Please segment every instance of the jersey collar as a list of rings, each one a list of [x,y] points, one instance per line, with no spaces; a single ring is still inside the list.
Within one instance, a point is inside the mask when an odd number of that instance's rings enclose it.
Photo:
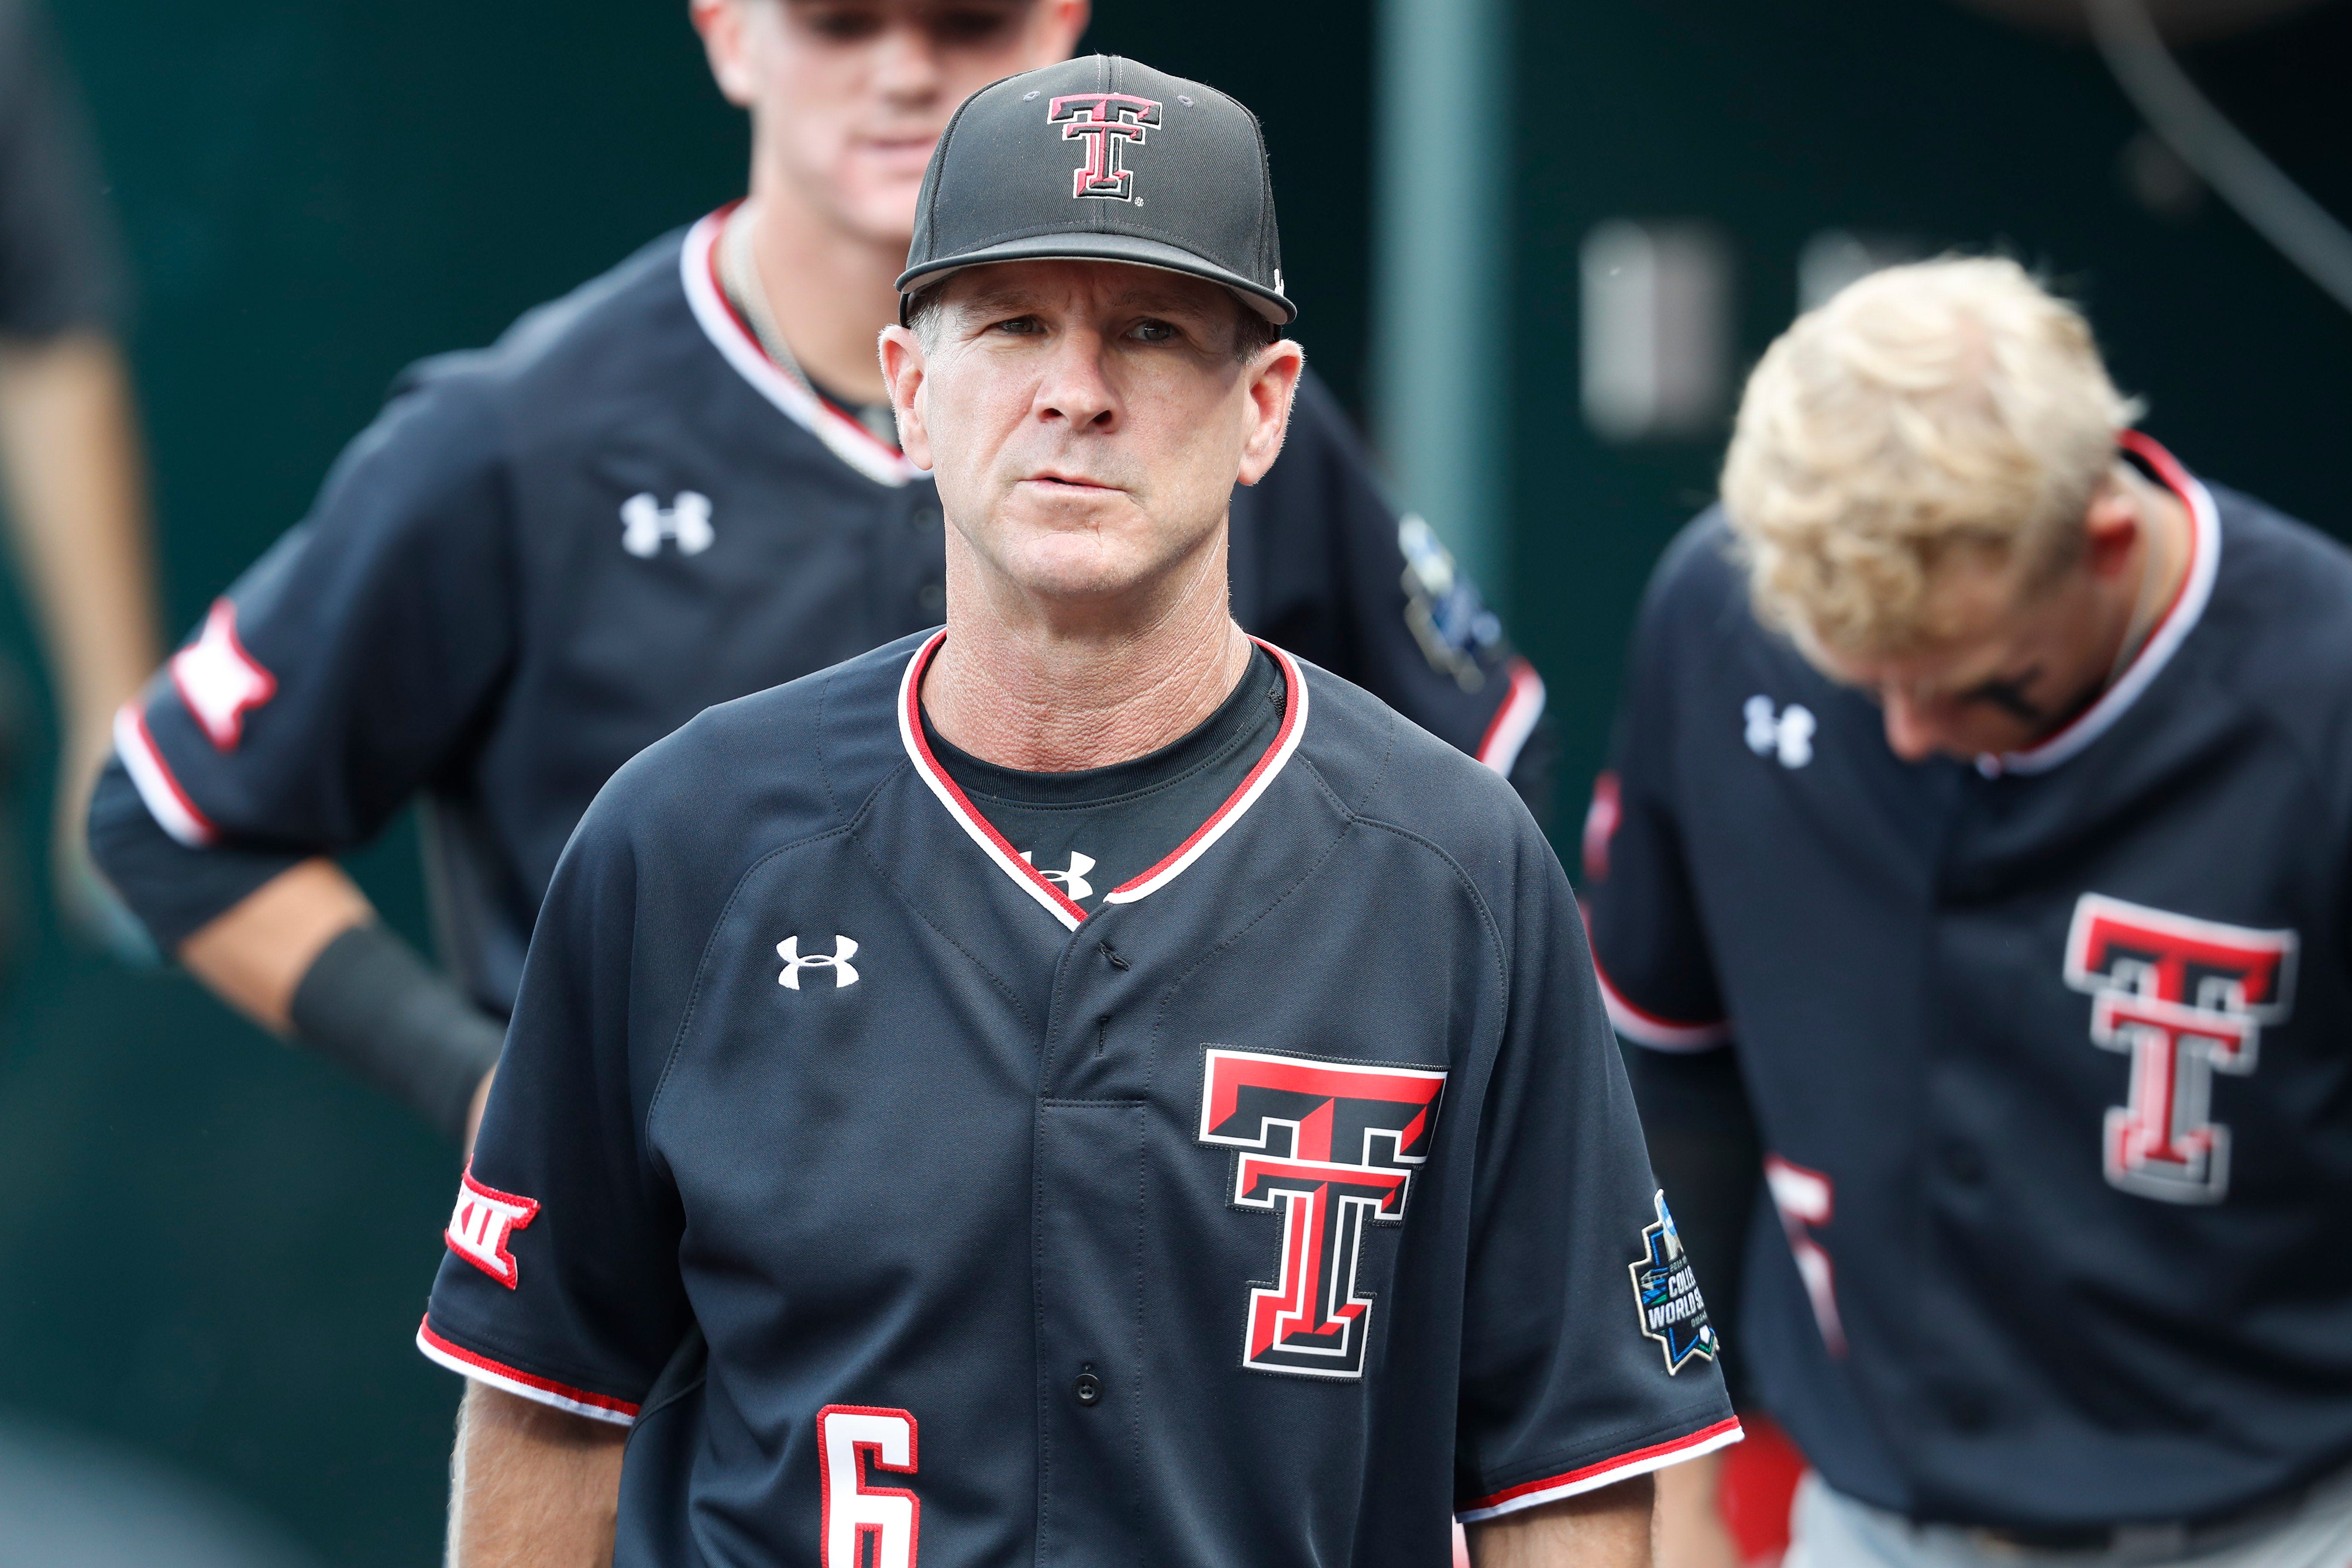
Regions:
[[[966,833],[995,864],[1066,927],[1075,930],[1089,913],[1030,865],[978,810],[940,764],[923,735],[919,696],[922,676],[947,635],[944,629],[932,635],[908,659],[898,696],[898,725],[902,742],[918,773]],[[1152,867],[1105,895],[1106,904],[1133,903],[1161,889],[1192,866],[1254,805],[1296,751],[1303,735],[1308,701],[1307,688],[1293,658],[1275,645],[1252,637],[1281,668],[1287,689],[1283,721],[1275,739],[1233,794],[1176,848]]]
[[[686,295],[696,321],[725,360],[780,411],[823,443],[837,458],[868,479],[897,489],[924,475],[924,471],[848,417],[824,403],[775,364],[729,301],[718,281],[716,247],[727,218],[740,201],[701,218],[687,234],[680,255],[680,268]]]
[[[2138,431],[2125,431],[2118,438],[2124,448],[2140,458],[2185,506],[2191,519],[2192,541],[2190,564],[2170,606],[2122,676],[2089,708],[2042,743],[2020,752],[1979,756],[1977,766],[1985,776],[2038,773],[2054,769],[2082,752],[2114,725],[2161,672],[2199,622],[2210,596],[2222,545],[2218,513],[2210,492],[2161,446]]]

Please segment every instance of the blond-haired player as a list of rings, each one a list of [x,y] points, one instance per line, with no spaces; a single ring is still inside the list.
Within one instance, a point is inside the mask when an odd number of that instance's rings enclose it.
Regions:
[[[2345,918],[2352,836],[2352,556],[2309,528],[2193,476],[2133,424],[2081,314],[2006,260],[1948,259],[1881,272],[1797,321],[1754,372],[1724,470],[1723,500],[1668,552],[1643,607],[1612,768],[1600,780],[1585,841],[1594,945],[1666,1186],[1702,1271],[1738,1314],[1724,1333],[1756,1402],[1780,1420],[1816,1468],[1796,1503],[1791,1568],[2000,1563],[2335,1565],[2352,1547],[2352,985]],[[1704,1497],[1704,1475],[1684,1474],[1662,1496]]]

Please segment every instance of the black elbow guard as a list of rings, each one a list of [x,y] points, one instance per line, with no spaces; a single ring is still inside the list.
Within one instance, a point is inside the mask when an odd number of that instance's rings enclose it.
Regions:
[[[504,1028],[467,1001],[446,978],[429,968],[398,936],[372,922],[344,931],[321,951],[299,984],[289,1011],[298,1037],[322,1054],[422,1114],[453,1142],[462,1141],[471,1100],[483,1077],[497,1064]]]

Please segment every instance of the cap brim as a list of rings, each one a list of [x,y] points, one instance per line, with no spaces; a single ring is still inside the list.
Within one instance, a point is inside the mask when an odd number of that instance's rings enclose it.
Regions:
[[[903,299],[925,282],[935,282],[951,273],[977,266],[1023,260],[1094,260],[1136,265],[1200,278],[1226,287],[1275,325],[1286,325],[1297,318],[1297,307],[1282,294],[1210,263],[1182,248],[1162,242],[1116,234],[1066,232],[1010,239],[978,250],[934,260],[903,273],[896,282]]]

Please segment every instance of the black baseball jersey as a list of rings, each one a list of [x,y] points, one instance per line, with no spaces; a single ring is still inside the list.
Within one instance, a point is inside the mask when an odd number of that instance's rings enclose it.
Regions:
[[[1833,1488],[1910,1517],[2059,1530],[2228,1514],[2352,1459],[2352,1003],[2345,944],[2352,792],[2352,561],[2339,546],[2242,497],[2201,485],[2137,434],[2126,447],[2189,507],[2195,548],[2183,587],[2132,664],[2095,703],[2035,749],[1977,763],[1898,761],[1867,698],[1831,683],[1754,619],[1719,517],[1702,517],[1663,563],[1642,614],[1614,767],[1598,790],[1586,837],[1592,941],[1620,1033],[1666,1052],[1734,1047],[1767,1157],[1735,1349],[1768,1405]]]
[[[657,243],[567,299],[526,317],[492,350],[431,360],[413,372],[330,478],[311,516],[236,584],[117,729],[122,775],[102,784],[92,815],[99,858],[166,950],[295,858],[362,842],[418,791],[429,798],[434,889],[445,950],[483,1006],[508,1010],[535,912],[563,843],[598,786],[627,758],[708,706],[814,671],[942,619],[944,550],[936,491],[927,474],[769,360],[718,287],[714,255],[723,213]],[[1234,606],[1245,626],[1328,660],[1442,737],[1509,773],[1542,710],[1542,685],[1419,520],[1392,513],[1328,391],[1303,386],[1285,452],[1261,485],[1237,490],[1233,508]],[[143,815],[184,846],[232,851],[174,860]]]
[[[557,868],[419,1345],[437,1362],[520,1394],[602,1419],[636,1423],[623,1475],[620,1563],[821,1562],[935,1563],[1442,1563],[1451,1513],[1476,1520],[1603,1485],[1737,1438],[1691,1269],[1654,1185],[1567,882],[1533,820],[1504,783],[1349,685],[1284,655],[1281,719],[1230,797],[1087,910],[979,812],[932,754],[915,693],[942,633],[906,639],[826,672],[710,710],[626,765],[596,801]],[[695,1329],[709,1347],[698,1380],[660,1376]]]

